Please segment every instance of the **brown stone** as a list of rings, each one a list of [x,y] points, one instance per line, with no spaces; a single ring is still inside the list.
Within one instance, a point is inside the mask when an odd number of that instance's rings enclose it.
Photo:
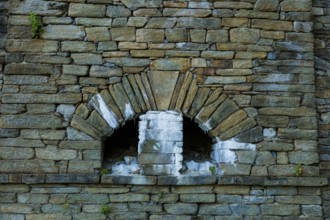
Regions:
[[[179,74],[179,72],[161,71],[150,71],[148,74],[152,90],[154,95],[158,110],[168,110],[169,106],[173,93]]]

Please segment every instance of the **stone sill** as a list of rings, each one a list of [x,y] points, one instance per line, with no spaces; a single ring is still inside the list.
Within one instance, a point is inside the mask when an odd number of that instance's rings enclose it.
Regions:
[[[328,185],[328,178],[312,177],[267,177],[235,176],[225,176],[203,175],[195,176],[191,175],[173,176],[149,176],[133,175],[129,176],[125,175],[114,175],[84,174],[0,174],[0,184],[17,184],[21,183],[26,184],[98,184],[125,185],[125,184],[138,185],[236,185],[281,186],[324,186]]]

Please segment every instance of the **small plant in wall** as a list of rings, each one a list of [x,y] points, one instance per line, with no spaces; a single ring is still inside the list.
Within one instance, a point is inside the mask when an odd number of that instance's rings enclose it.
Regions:
[[[109,170],[105,169],[101,169],[100,171],[100,175],[104,175],[109,174]]]
[[[301,164],[299,163],[296,168],[296,176],[302,176],[303,168]]]
[[[31,23],[31,34],[33,39],[39,39],[41,34],[42,34],[43,30],[42,29],[42,25],[40,19],[36,14],[32,13],[30,13],[28,18]]]
[[[211,166],[210,168],[209,166],[209,170],[212,175],[216,175],[216,167],[215,166]]]
[[[102,205],[101,207],[101,211],[105,216],[106,214],[106,216],[112,212],[112,208],[110,206],[106,205]]]

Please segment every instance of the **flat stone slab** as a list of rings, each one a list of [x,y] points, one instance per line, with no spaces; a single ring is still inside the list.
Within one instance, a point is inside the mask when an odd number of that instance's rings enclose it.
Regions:
[[[46,183],[99,183],[100,177],[98,174],[47,174],[46,177]]]
[[[192,175],[183,175],[179,176],[159,176],[158,179],[158,185],[206,185],[215,184],[217,181],[217,176],[215,175],[203,175],[205,176],[199,175],[194,176]]]
[[[103,175],[101,179],[101,183],[112,184],[125,184],[144,185],[156,185],[157,181],[157,177],[155,176],[151,176],[133,175]]]

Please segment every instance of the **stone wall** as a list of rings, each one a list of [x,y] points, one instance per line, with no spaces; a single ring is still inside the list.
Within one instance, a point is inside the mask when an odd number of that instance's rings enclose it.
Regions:
[[[193,219],[197,215],[202,219],[240,219],[244,216],[248,219],[290,219],[294,218],[321,219],[329,215],[328,206],[328,120],[329,24],[329,2],[325,0],[252,0],[233,1],[96,0],[9,0],[8,33],[5,37],[6,28],[1,28],[2,39],[6,39],[3,67],[1,75],[0,136],[0,219],[105,219],[107,213],[110,219]],[[124,125],[126,121],[135,119],[151,110],[155,111],[174,110],[197,123],[215,142],[215,148],[220,152],[215,161],[219,172],[194,175],[156,175],[135,175],[101,174],[105,140]],[[42,32],[38,39],[32,39],[30,13],[34,13],[42,25]],[[7,2],[0,2],[2,12],[8,6]],[[6,22],[6,15],[0,19]]]

